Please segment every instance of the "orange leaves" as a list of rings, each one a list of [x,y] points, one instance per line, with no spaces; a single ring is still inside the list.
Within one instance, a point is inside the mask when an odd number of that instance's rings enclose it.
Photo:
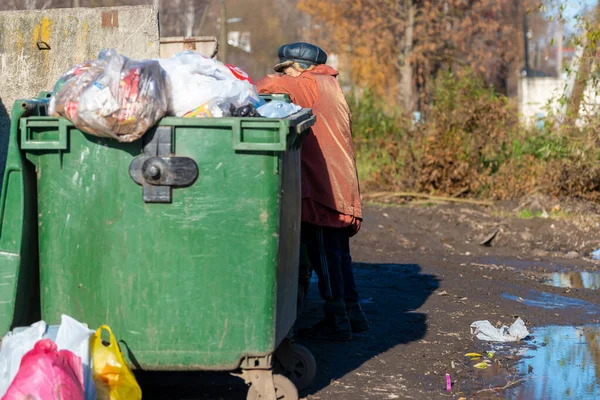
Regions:
[[[511,43],[518,43],[510,0],[481,0],[470,2],[459,0],[440,1],[434,0],[411,1],[373,0],[340,0],[334,1],[312,0],[300,0],[299,9],[311,15],[313,23],[326,26],[329,36],[322,38],[329,52],[343,56],[346,61],[342,68],[346,70],[354,84],[371,89],[382,96],[402,78],[399,74],[408,70],[396,67],[396,60],[410,63],[414,76],[410,79],[417,84],[421,91],[427,90],[427,82],[431,82],[438,70],[459,70],[466,67],[479,72],[490,82],[497,78],[494,74],[518,55],[519,47]],[[409,19],[409,6],[417,7],[414,20]],[[412,29],[412,41],[407,41]]]

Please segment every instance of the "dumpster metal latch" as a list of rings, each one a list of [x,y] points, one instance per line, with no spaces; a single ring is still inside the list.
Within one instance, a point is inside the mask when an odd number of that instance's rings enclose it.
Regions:
[[[198,177],[198,167],[195,161],[188,157],[178,157],[172,154],[172,128],[167,126],[159,126],[148,132],[144,137],[145,142],[143,155],[134,159],[129,168],[129,174],[135,182],[143,187],[143,198],[145,203],[172,203],[172,187],[184,187],[191,186]]]

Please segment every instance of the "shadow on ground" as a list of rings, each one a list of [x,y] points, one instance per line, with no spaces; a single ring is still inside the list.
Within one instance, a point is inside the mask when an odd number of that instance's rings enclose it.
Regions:
[[[416,311],[439,286],[439,281],[434,275],[421,274],[421,267],[414,264],[372,264],[356,263],[355,268],[356,278],[362,298],[362,306],[371,322],[371,331],[357,335],[351,342],[337,343],[298,339],[298,342],[309,348],[315,356],[318,366],[317,376],[312,386],[301,393],[301,397],[324,391],[318,397],[335,399],[335,395],[326,393],[336,380],[357,369],[370,360],[396,346],[419,340],[424,337],[427,331],[427,316]],[[204,373],[146,373],[139,376],[144,392],[144,399],[245,399],[247,390],[242,381],[226,374]],[[315,282],[313,283],[307,301],[298,321],[297,327],[306,327],[318,322],[322,315],[322,301],[318,296]]]
[[[374,264],[356,263],[355,273],[362,300],[362,306],[372,324],[369,332],[356,335],[350,343],[334,343],[300,339],[299,342],[309,348],[316,357],[319,370],[313,386],[301,394],[306,395],[313,394],[325,388],[340,378],[358,368],[366,362],[396,346],[419,340],[424,337],[427,331],[427,317],[424,313],[415,312],[439,286],[439,281],[434,275],[421,274],[421,266],[414,264]],[[318,296],[314,283],[307,304],[298,321],[298,326],[307,326],[317,322],[322,315],[321,309],[322,303]]]

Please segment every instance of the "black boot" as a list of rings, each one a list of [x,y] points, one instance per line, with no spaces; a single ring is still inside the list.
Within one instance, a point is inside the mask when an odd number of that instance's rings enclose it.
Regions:
[[[310,281],[313,271],[308,255],[306,244],[302,243],[301,242],[300,251],[299,276],[299,285],[302,289],[303,297],[305,300],[309,291],[310,285]]]
[[[369,330],[369,322],[359,303],[353,302],[352,303],[348,302],[346,305],[347,315],[349,319],[351,327],[353,333],[357,333],[364,332]]]
[[[339,300],[340,301],[326,301],[324,308],[325,316],[323,320],[310,328],[302,332],[303,335],[310,338],[315,339],[338,341],[348,341],[352,339],[352,331],[349,318],[346,313],[346,307],[343,301]]]

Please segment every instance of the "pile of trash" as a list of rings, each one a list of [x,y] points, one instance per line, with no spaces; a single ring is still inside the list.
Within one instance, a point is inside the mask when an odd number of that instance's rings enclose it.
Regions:
[[[301,110],[299,106],[281,101],[267,102],[259,96],[256,87],[248,75],[238,68],[190,51],[181,52],[168,59],[142,60],[131,60],[113,50],[102,50],[96,60],[87,61],[72,68],[59,79],[54,88],[49,107],[49,115],[66,117],[79,129],[95,136],[110,137],[122,142],[130,142],[139,138],[164,116],[174,116],[188,118],[252,117],[284,118]]]
[[[56,84],[50,101],[49,110],[50,115],[59,115],[68,119],[79,129],[96,136],[109,137],[126,142],[136,140],[166,114],[168,107],[168,97],[165,73],[158,62],[153,60],[133,61],[111,50],[102,50],[97,59],[85,62],[74,67],[61,77]]]
[[[108,326],[102,326],[96,331],[89,330],[85,325],[68,316],[63,315],[59,326],[49,326],[43,321],[38,322],[27,328],[16,329],[4,336],[0,350],[0,399],[5,400],[43,399],[82,400],[119,400],[124,399],[141,400],[142,396],[141,390],[120,351],[114,336]],[[110,342],[102,342],[102,332],[107,332]]]

